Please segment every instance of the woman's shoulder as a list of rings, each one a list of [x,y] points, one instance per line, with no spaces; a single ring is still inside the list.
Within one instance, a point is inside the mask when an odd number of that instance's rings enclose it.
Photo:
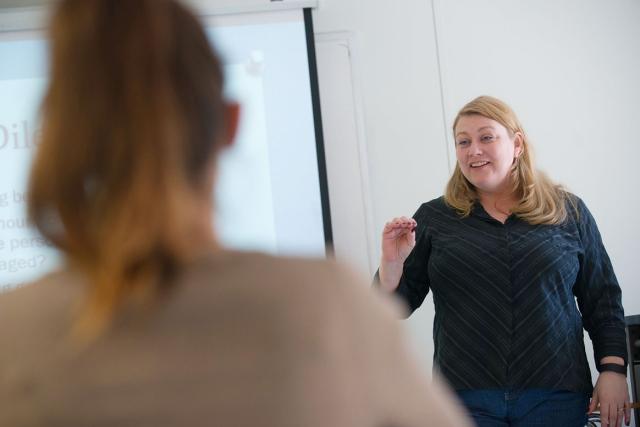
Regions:
[[[440,196],[438,197],[433,199],[429,201],[423,203],[421,206],[427,206],[434,209],[444,209],[449,207],[446,203],[445,198],[444,196]]]
[[[584,200],[575,194],[567,192],[567,209],[568,215],[574,227],[576,227],[581,234],[590,234],[596,232],[598,228],[594,216]]]
[[[566,205],[568,216],[573,222],[578,223],[585,219],[584,216],[591,217],[591,214],[584,200],[576,194],[564,189],[561,189],[563,198]]]
[[[316,283],[327,282],[335,283],[336,279],[342,279],[346,273],[344,268],[341,264],[328,259],[317,257],[278,256],[260,252],[227,251],[223,253],[212,256],[204,260],[199,267],[208,278],[216,278],[220,281],[228,280],[235,281],[234,277],[239,277],[247,283],[254,283],[260,286],[265,283],[287,286],[297,282],[297,288],[304,288],[312,286]]]
[[[429,201],[422,203],[419,207],[414,215],[415,219],[427,219],[433,217],[440,217],[444,216],[449,217],[456,217],[458,216],[456,212],[452,207],[447,204],[444,196],[440,196]]]
[[[71,324],[74,306],[80,298],[82,287],[74,285],[75,278],[66,272],[61,271],[49,274],[31,283],[26,284],[0,294],[0,349],[0,370],[14,370],[17,375],[28,372],[34,368],[53,361]],[[6,386],[0,383],[0,388]]]
[[[225,250],[205,257],[188,267],[180,280],[211,282],[215,282],[217,288],[226,288],[228,283],[233,283],[233,288],[244,287],[288,287],[297,282],[299,287],[307,287],[336,273],[327,266],[328,262],[324,258],[314,257],[280,256],[261,252],[229,250]]]
[[[56,315],[65,309],[77,299],[82,289],[77,282],[77,278],[73,273],[63,270],[57,270],[31,282],[21,284],[10,290],[0,293],[0,326],[10,323],[15,326],[14,322],[20,320],[22,325],[28,319],[40,319]]]

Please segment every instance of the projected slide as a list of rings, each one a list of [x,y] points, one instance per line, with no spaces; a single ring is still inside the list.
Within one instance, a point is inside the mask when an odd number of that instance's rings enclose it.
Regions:
[[[49,270],[58,264],[58,256],[47,244],[45,240],[31,231],[26,221],[25,202],[25,188],[27,175],[33,151],[37,142],[39,128],[35,116],[34,105],[38,105],[46,82],[41,78],[20,79],[0,80],[0,92],[2,99],[0,103],[0,279],[0,290],[15,286],[31,278],[34,272]]]
[[[242,105],[243,122],[252,124],[240,128],[233,147],[222,154],[220,165],[217,191],[215,195],[216,207],[214,218],[218,235],[226,246],[257,249],[273,253],[277,253],[277,236],[275,225],[273,199],[269,159],[269,150],[267,136],[262,75],[260,67],[251,68],[251,64],[226,66],[225,73],[227,77],[227,96],[234,99]]]
[[[215,199],[214,222],[217,234],[225,246],[242,250],[254,250],[283,255],[325,257],[325,243],[318,168],[304,27],[301,11],[206,19],[207,32],[224,62],[226,97],[241,104],[241,120],[235,144],[221,155]],[[39,132],[38,109],[47,82],[46,69],[46,44],[37,33],[21,37],[19,33],[8,34],[0,32],[0,57],[4,58],[0,72],[0,292],[20,286],[60,266],[62,257],[30,228],[26,221],[25,194],[30,163],[37,145]]]

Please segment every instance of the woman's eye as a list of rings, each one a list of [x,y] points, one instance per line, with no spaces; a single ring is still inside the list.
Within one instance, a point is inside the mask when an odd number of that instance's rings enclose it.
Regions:
[[[493,140],[494,139],[493,135],[486,135],[481,138],[481,140],[484,142],[489,142]]]
[[[457,141],[457,145],[460,146],[465,146],[469,144],[469,140],[464,139],[466,140],[461,140]]]

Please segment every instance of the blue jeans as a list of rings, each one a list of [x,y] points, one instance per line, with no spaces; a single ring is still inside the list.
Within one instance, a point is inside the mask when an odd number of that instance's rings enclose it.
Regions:
[[[587,410],[589,402],[588,394],[567,391],[532,389],[518,391],[506,389],[487,389],[485,390],[460,390],[456,392],[478,427],[531,427],[535,426],[554,427],[584,427],[587,422]]]

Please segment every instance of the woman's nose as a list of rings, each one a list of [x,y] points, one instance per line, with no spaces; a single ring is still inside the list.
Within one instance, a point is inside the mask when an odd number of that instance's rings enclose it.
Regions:
[[[468,153],[470,156],[482,154],[482,150],[479,142],[477,141],[471,141],[470,144],[469,148]]]

